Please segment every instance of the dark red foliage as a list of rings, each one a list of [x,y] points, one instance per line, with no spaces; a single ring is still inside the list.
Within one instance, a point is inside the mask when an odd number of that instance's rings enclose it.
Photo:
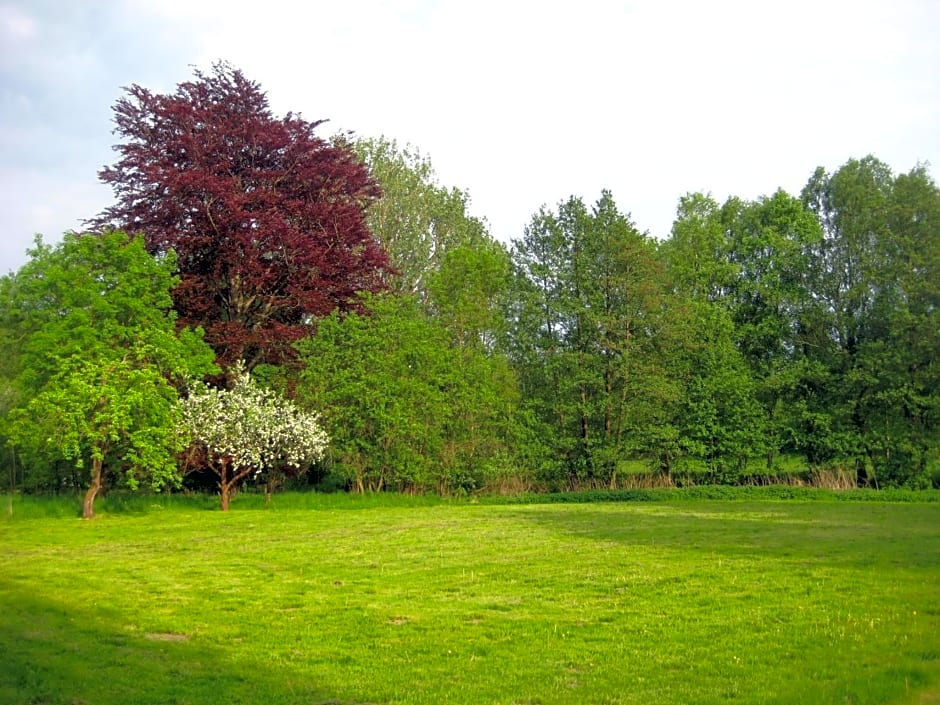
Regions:
[[[172,249],[177,252],[181,281],[173,296],[181,324],[202,326],[221,363],[227,366],[242,358],[250,368],[261,362],[280,363],[292,358],[292,343],[309,333],[313,321],[334,309],[355,307],[357,291],[377,291],[389,266],[387,255],[366,226],[365,209],[381,192],[369,173],[350,150],[315,137],[314,130],[321,122],[308,122],[294,114],[275,119],[260,87],[227,64],[219,63],[208,76],[197,71],[193,81],[180,84],[173,95],[158,95],[134,84],[114,106],[119,161],[98,173],[102,181],[112,186],[118,202],[90,223],[97,229],[112,227],[144,234],[148,248],[155,254]]]

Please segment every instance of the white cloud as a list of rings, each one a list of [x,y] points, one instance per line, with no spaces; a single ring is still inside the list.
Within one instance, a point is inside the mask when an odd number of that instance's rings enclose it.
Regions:
[[[5,42],[14,41],[21,41],[33,38],[36,34],[36,23],[34,19],[22,10],[16,7],[3,5],[5,6],[0,6],[0,30]]]

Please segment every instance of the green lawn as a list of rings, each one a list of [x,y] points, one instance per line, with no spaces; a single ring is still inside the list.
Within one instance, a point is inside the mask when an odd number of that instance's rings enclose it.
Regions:
[[[591,703],[940,703],[940,504],[701,500],[663,503],[391,506],[346,505],[318,509],[233,510],[159,509],[143,514],[106,514],[91,523],[68,517],[0,520],[0,703],[64,705],[254,703],[586,704]]]

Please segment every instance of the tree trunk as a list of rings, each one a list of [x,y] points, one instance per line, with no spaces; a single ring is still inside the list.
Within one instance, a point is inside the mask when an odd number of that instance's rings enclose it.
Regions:
[[[612,380],[613,374],[608,360],[605,369],[605,389],[604,412],[604,437],[605,443],[609,445],[611,441],[612,421],[612,406],[611,402],[613,390],[613,382]]]
[[[268,505],[271,501],[277,486],[279,477],[274,469],[268,470],[268,472],[265,484],[265,504]]]
[[[220,480],[219,485],[220,491],[221,509],[224,513],[228,511],[230,502],[231,481],[229,478],[229,459],[224,459],[221,464],[220,473]]]
[[[83,506],[83,519],[91,519],[95,517],[93,507],[94,501],[102,485],[103,461],[98,458],[93,458],[93,473],[92,482],[84,497]]]
[[[586,411],[587,401],[587,394],[586,387],[582,384],[580,387],[581,411],[580,413],[581,437],[586,449],[589,435],[589,419]]]

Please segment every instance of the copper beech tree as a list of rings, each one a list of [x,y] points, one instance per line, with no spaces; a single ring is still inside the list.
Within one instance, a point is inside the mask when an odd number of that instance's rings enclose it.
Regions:
[[[358,292],[379,290],[389,267],[387,255],[365,223],[366,208],[381,195],[379,187],[351,150],[316,137],[314,131],[323,121],[309,122],[290,112],[284,118],[273,117],[260,86],[226,63],[216,63],[209,74],[196,71],[194,80],[179,84],[174,94],[157,94],[134,84],[114,106],[115,133],[122,139],[114,148],[121,157],[98,175],[115,190],[116,203],[90,222],[98,230],[115,227],[143,233],[148,250],[157,255],[172,249],[176,252],[180,282],[172,294],[181,325],[201,326],[220,363],[228,368],[241,359],[249,369],[261,363],[281,364],[293,356],[293,343],[309,333],[311,322],[333,310],[355,308]]]

